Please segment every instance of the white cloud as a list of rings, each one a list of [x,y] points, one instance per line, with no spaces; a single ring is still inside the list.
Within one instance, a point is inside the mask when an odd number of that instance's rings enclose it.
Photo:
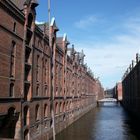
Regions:
[[[98,22],[99,18],[98,20],[97,16],[91,15],[93,16],[89,16],[82,19],[76,22],[75,21],[75,25],[74,23],[75,27],[82,29],[86,29],[94,24]]]
[[[138,51],[139,53],[140,47],[140,22],[140,20],[138,25],[138,21],[137,19],[135,23],[135,20],[131,21],[130,20],[120,25],[124,28],[122,29],[126,31],[126,34],[114,35],[108,40],[110,41],[103,41],[99,42],[87,41],[86,42],[82,41],[76,44],[77,48],[78,46],[81,47],[77,49],[83,49],[86,55],[86,56],[85,60],[88,65],[93,71],[96,75],[97,77],[98,75],[103,83],[104,87],[113,87],[118,80],[119,82],[127,68],[128,68],[132,61],[132,59],[135,59],[135,56]]]

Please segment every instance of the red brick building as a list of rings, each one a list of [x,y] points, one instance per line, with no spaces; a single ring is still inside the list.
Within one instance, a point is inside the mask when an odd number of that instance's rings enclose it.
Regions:
[[[35,25],[36,11],[35,9],[38,4],[36,0],[0,0],[0,138],[18,139],[25,139],[48,140],[52,135],[52,126],[54,123],[56,133],[60,132],[61,130],[65,128],[96,105],[96,97],[103,94],[103,89],[99,81],[97,81],[88,71],[86,66],[84,63],[84,56],[83,52],[76,52],[75,47],[68,48],[69,43],[65,34],[63,37],[57,37],[57,31],[59,30],[56,25],[54,18],[53,17],[50,27],[51,37],[49,41],[49,26],[47,22],[41,25]],[[53,112],[55,116],[53,119]]]
[[[122,83],[120,82],[119,81],[116,85],[114,91],[115,89],[114,93],[115,91],[115,96],[118,101],[122,101]]]
[[[140,89],[139,82],[140,84],[140,58],[139,54],[136,54],[136,58],[135,62],[133,59],[132,63],[127,70],[124,75],[122,81],[123,97],[122,102],[124,107],[131,113],[139,118],[140,118]]]

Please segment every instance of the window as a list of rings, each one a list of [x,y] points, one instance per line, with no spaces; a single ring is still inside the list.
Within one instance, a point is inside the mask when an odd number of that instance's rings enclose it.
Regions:
[[[39,55],[37,55],[37,66],[39,66]]]
[[[55,114],[58,114],[59,112],[59,107],[57,102],[55,105]]]
[[[47,91],[48,93],[47,87],[46,85],[45,88],[45,94],[47,97]]]
[[[39,119],[39,105],[36,105],[35,112],[35,120],[38,121]]]
[[[28,18],[28,27],[31,28],[33,19],[33,17],[31,13],[29,13]]]
[[[44,106],[44,117],[47,117],[48,113],[48,107],[46,103]]]
[[[38,83],[39,79],[39,73],[37,69],[36,71],[36,80]]]
[[[56,96],[58,96],[58,87],[56,87]]]
[[[45,66],[43,67],[45,67],[44,71],[45,75],[44,73],[45,79],[45,83],[47,83],[47,79],[48,75],[47,76],[48,71],[47,66],[47,58],[45,61]]]
[[[29,140],[29,130],[27,128],[24,132],[24,140]]]
[[[24,109],[24,126],[29,124],[29,110],[28,106],[25,106]]]
[[[13,41],[11,47],[11,52],[10,65],[10,77],[14,77],[15,71],[15,58],[16,54],[15,56],[16,47],[16,43]]]
[[[40,95],[39,94],[39,86],[37,86],[36,89],[36,96]]]
[[[62,102],[60,102],[60,112],[62,112]]]
[[[36,79],[38,83],[39,80],[39,55],[37,55],[37,66],[36,75]]]
[[[16,32],[16,22],[14,22],[13,31],[14,32]]]
[[[10,97],[13,97],[14,95],[14,83],[11,83],[10,86]]]

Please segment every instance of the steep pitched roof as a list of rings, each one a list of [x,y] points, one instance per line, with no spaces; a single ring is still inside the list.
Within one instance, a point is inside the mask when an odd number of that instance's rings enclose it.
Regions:
[[[54,16],[51,21],[50,26],[54,26],[53,27],[56,31],[60,31],[59,30],[56,24]]]
[[[13,2],[21,11],[23,9],[24,5],[24,3],[28,0],[11,0],[11,2]]]
[[[28,4],[26,5],[30,4],[30,2],[35,4],[38,5],[38,4],[37,0],[11,0],[11,2],[13,2],[21,11],[23,9],[25,4]]]
[[[38,24],[37,25],[42,31],[48,35],[49,35],[49,23],[47,21],[46,23]]]

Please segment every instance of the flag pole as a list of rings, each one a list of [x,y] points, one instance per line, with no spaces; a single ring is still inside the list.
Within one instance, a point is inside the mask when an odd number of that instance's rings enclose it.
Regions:
[[[55,52],[53,52],[54,50],[52,46],[51,31],[50,27],[51,29],[51,23],[50,8],[50,0],[48,0],[48,15],[49,29],[49,46],[51,51],[50,56],[51,70],[50,74],[52,75],[50,75],[51,79],[51,90],[50,88],[51,96],[51,112],[52,122],[52,126],[53,140],[55,140],[55,122],[54,107],[54,62],[55,64],[54,59]]]

